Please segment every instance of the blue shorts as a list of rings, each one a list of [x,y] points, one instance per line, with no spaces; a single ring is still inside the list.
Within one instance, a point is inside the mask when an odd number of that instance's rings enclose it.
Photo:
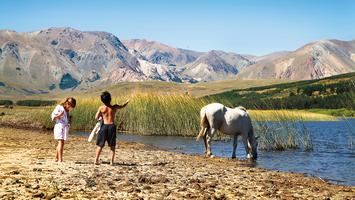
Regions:
[[[96,143],[96,145],[100,147],[104,147],[105,145],[106,140],[108,144],[108,146],[113,147],[117,146],[116,145],[116,125],[114,124],[103,124],[101,127],[97,136]]]

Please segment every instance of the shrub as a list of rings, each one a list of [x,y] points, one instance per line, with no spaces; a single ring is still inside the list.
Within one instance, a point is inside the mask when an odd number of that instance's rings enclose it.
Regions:
[[[58,102],[51,100],[21,100],[16,102],[16,105],[23,106],[36,106],[34,107],[41,106],[49,106],[54,105]]]
[[[13,105],[13,101],[9,100],[0,100],[0,105]]]

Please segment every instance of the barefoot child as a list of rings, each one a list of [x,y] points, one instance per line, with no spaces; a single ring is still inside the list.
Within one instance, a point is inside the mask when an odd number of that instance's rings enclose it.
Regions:
[[[115,123],[114,125],[115,115],[118,110],[123,108],[128,104],[129,100],[128,100],[122,105],[111,105],[111,96],[109,92],[106,91],[101,94],[101,101],[102,101],[104,105],[100,106],[95,116],[97,120],[101,117],[103,120],[103,124],[98,133],[96,143],[97,147],[96,152],[96,156],[94,164],[99,164],[99,159],[102,149],[104,147],[106,140],[110,149],[111,157],[110,164],[112,165],[114,161],[115,154],[116,138],[116,127]]]
[[[74,108],[75,108],[76,104],[76,100],[74,98],[70,97],[61,102],[54,110],[51,115],[51,119],[56,122],[55,126],[54,127],[54,137],[58,142],[56,149],[55,162],[61,162],[63,161],[62,157],[63,153],[64,141],[68,139],[67,138],[69,133],[70,120],[69,111]]]

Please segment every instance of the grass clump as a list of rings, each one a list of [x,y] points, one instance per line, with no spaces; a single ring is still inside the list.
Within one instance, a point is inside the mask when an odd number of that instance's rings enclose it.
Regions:
[[[278,111],[271,111],[265,112],[255,113],[259,120],[254,120],[254,128],[257,136],[259,136],[259,149],[266,150],[275,150],[282,151],[288,149],[296,149],[301,148],[306,151],[312,150],[313,146],[311,138],[308,130],[303,122],[302,118],[295,118],[294,113],[290,111],[276,112]]]

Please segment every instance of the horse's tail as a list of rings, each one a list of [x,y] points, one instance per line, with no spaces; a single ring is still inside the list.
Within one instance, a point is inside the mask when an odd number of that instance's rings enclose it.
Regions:
[[[201,117],[200,125],[201,129],[196,139],[196,141],[200,140],[203,136],[204,137],[209,127],[209,125],[206,114],[204,112],[203,117]]]

